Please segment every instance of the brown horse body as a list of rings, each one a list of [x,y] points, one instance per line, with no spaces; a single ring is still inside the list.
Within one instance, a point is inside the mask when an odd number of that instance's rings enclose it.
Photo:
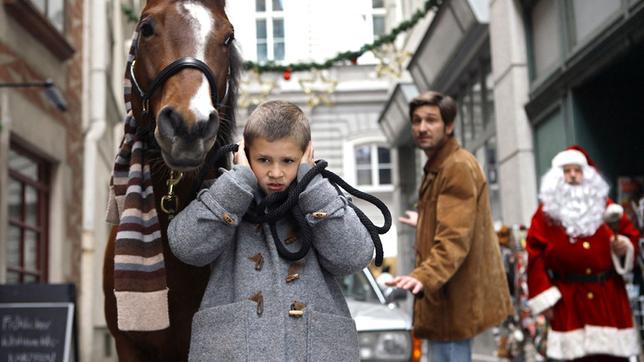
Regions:
[[[116,300],[114,292],[114,263],[116,228],[114,227],[107,244],[104,261],[103,286],[105,301],[105,315],[108,327],[115,339],[119,361],[187,361],[192,315],[197,311],[208,280],[209,267],[198,268],[181,263],[169,250],[166,232],[169,218],[160,208],[160,201],[167,192],[166,182],[172,170],[184,172],[184,178],[173,188],[179,199],[179,209],[185,207],[194,197],[193,183],[203,181],[198,180],[207,155],[223,145],[230,143],[235,125],[234,117],[240,61],[236,48],[231,43],[233,29],[224,13],[225,1],[191,1],[149,0],[143,10],[138,29],[139,33],[135,65],[131,68],[141,89],[150,90],[157,75],[173,61],[186,57],[198,58],[208,67],[206,71],[188,67],[178,70],[160,84],[149,98],[149,114],[143,114],[143,98],[133,89],[131,98],[133,114],[140,126],[151,130],[146,145],[151,150],[145,156],[151,167],[156,207],[161,230],[168,296],[170,327],[156,331],[122,331],[118,329]],[[215,177],[218,167],[229,166],[226,160],[209,170],[207,178]],[[209,80],[205,73],[209,70],[213,74]],[[213,83],[217,92],[211,91]]]

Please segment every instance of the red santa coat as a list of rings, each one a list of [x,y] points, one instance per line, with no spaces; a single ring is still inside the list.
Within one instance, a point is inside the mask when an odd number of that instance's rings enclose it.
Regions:
[[[616,273],[611,256],[610,241],[613,232],[607,224],[602,224],[591,237],[578,237],[573,244],[561,224],[547,216],[540,205],[534,216],[527,236],[529,305],[535,315],[553,306],[553,317],[547,343],[547,357],[558,359],[572,359],[594,354],[606,354],[625,357],[639,354],[639,343],[623,279]],[[631,242],[628,252],[631,263],[625,266],[628,270],[632,269],[633,255],[638,255],[638,243],[639,233],[627,217],[623,216],[619,223],[619,234],[626,236]],[[607,280],[594,282],[580,282],[562,281],[561,276],[580,275],[593,275],[610,271],[614,272]]]

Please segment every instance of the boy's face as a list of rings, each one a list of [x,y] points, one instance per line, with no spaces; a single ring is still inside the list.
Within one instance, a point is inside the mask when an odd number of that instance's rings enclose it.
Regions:
[[[284,138],[270,142],[264,138],[258,137],[248,147],[248,157],[251,168],[257,179],[260,187],[267,195],[277,192],[284,191],[297,176],[299,165],[304,153],[297,142],[291,137]]]

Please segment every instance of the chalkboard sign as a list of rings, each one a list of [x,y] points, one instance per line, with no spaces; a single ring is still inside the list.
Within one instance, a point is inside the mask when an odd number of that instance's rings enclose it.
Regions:
[[[23,285],[0,285],[0,361],[15,362],[68,362],[77,360],[74,313],[75,309],[75,287],[71,284],[58,285],[46,284],[27,284]]]

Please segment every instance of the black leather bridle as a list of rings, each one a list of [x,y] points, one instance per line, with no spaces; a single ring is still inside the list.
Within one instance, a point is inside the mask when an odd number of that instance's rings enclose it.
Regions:
[[[153,80],[147,92],[142,89],[135,77],[134,70],[136,59],[132,60],[129,71],[131,80],[134,86],[137,90],[141,98],[142,104],[142,116],[146,117],[150,110],[149,102],[157,89],[161,87],[166,80],[184,68],[191,68],[199,70],[204,74],[209,83],[210,87],[211,99],[215,108],[219,110],[228,95],[230,72],[230,65],[228,68],[228,73],[226,81],[226,88],[224,96],[221,98],[218,97],[217,87],[214,75],[211,69],[201,60],[191,57],[183,57],[176,60],[161,70],[159,74]]]

